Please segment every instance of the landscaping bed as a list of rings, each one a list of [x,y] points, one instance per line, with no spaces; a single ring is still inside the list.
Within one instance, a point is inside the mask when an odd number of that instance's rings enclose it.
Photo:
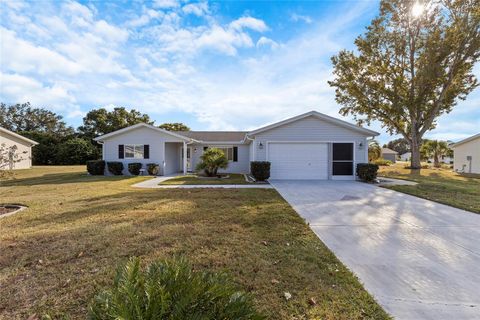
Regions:
[[[245,175],[241,174],[228,174],[220,175],[220,177],[210,177],[199,175],[193,174],[188,175],[178,176],[161,182],[159,185],[204,185],[217,184],[221,185],[234,184],[250,184],[252,183],[245,180]]]
[[[16,212],[17,211],[22,209],[23,207],[19,205],[4,204],[0,204],[0,218],[3,216],[9,215]]]
[[[384,186],[390,189],[416,196],[480,214],[480,175],[472,174],[460,174],[452,171],[452,169],[444,168],[430,168],[418,170],[405,169],[405,163],[397,163],[395,165],[380,167],[379,176],[391,178],[407,180],[419,183],[413,186],[404,185]]]
[[[99,290],[111,285],[116,266],[134,256],[139,256],[145,264],[162,257],[186,256],[196,270],[224,271],[229,273],[239,288],[253,294],[255,306],[269,319],[388,319],[388,316],[365,290],[356,278],[326,247],[275,190],[267,189],[157,189],[139,190],[130,187],[133,183],[144,181],[145,177],[105,176],[86,176],[84,167],[52,167],[22,171],[15,180],[0,186],[3,201],[18,201],[29,206],[29,210],[19,215],[0,220],[0,289],[0,319],[26,319],[35,314],[38,318],[47,313],[54,319],[85,319],[89,302]]]

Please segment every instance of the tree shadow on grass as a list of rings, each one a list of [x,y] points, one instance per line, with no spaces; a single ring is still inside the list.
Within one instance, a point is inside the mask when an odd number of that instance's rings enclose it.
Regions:
[[[84,172],[74,172],[72,173],[57,173],[45,174],[41,176],[32,177],[24,178],[16,178],[9,180],[0,181],[0,187],[23,186],[45,185],[49,185],[53,184],[56,185],[60,184],[81,183],[101,182],[114,181],[118,181],[122,180],[135,178],[135,176],[91,176]]]

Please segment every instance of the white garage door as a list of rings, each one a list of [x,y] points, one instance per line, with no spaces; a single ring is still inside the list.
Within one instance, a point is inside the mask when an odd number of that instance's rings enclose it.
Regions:
[[[268,159],[271,163],[271,179],[328,179],[328,151],[327,144],[323,143],[268,143]]]

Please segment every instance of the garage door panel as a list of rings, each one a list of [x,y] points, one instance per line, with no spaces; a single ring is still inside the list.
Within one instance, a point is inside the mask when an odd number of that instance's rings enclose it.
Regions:
[[[268,148],[269,160],[271,163],[271,179],[328,179],[328,149],[327,144],[323,143],[269,143]]]

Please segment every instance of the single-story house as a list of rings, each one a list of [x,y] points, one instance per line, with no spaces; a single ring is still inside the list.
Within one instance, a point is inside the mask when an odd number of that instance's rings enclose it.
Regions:
[[[38,143],[32,140],[22,136],[7,129],[0,127],[0,145],[3,150],[3,155],[8,158],[6,165],[2,166],[0,169],[6,170],[23,169],[27,169],[31,168],[32,162],[32,152],[31,148],[36,145],[38,145]]]
[[[454,152],[454,170],[458,172],[473,173],[480,174],[480,133],[460,141],[450,146]]]
[[[250,161],[271,161],[271,179],[355,179],[357,163],[368,163],[368,149],[367,138],[379,135],[379,133],[315,111],[311,111],[252,131],[203,131],[171,132],[143,123],[131,126],[96,138],[103,148],[103,161],[122,161],[126,169],[128,163],[135,162],[160,164],[161,174],[167,175],[179,172],[187,173],[194,170],[205,150],[210,147],[222,148],[229,161],[229,167],[224,171],[232,173],[250,173]],[[127,169],[123,172],[127,175]]]
[[[381,151],[381,157],[386,160],[393,161],[391,162],[395,163],[398,156],[398,152],[395,151],[391,149],[387,148],[382,148]]]
[[[402,154],[399,157],[401,161],[410,161],[411,159],[411,152],[406,152]]]

